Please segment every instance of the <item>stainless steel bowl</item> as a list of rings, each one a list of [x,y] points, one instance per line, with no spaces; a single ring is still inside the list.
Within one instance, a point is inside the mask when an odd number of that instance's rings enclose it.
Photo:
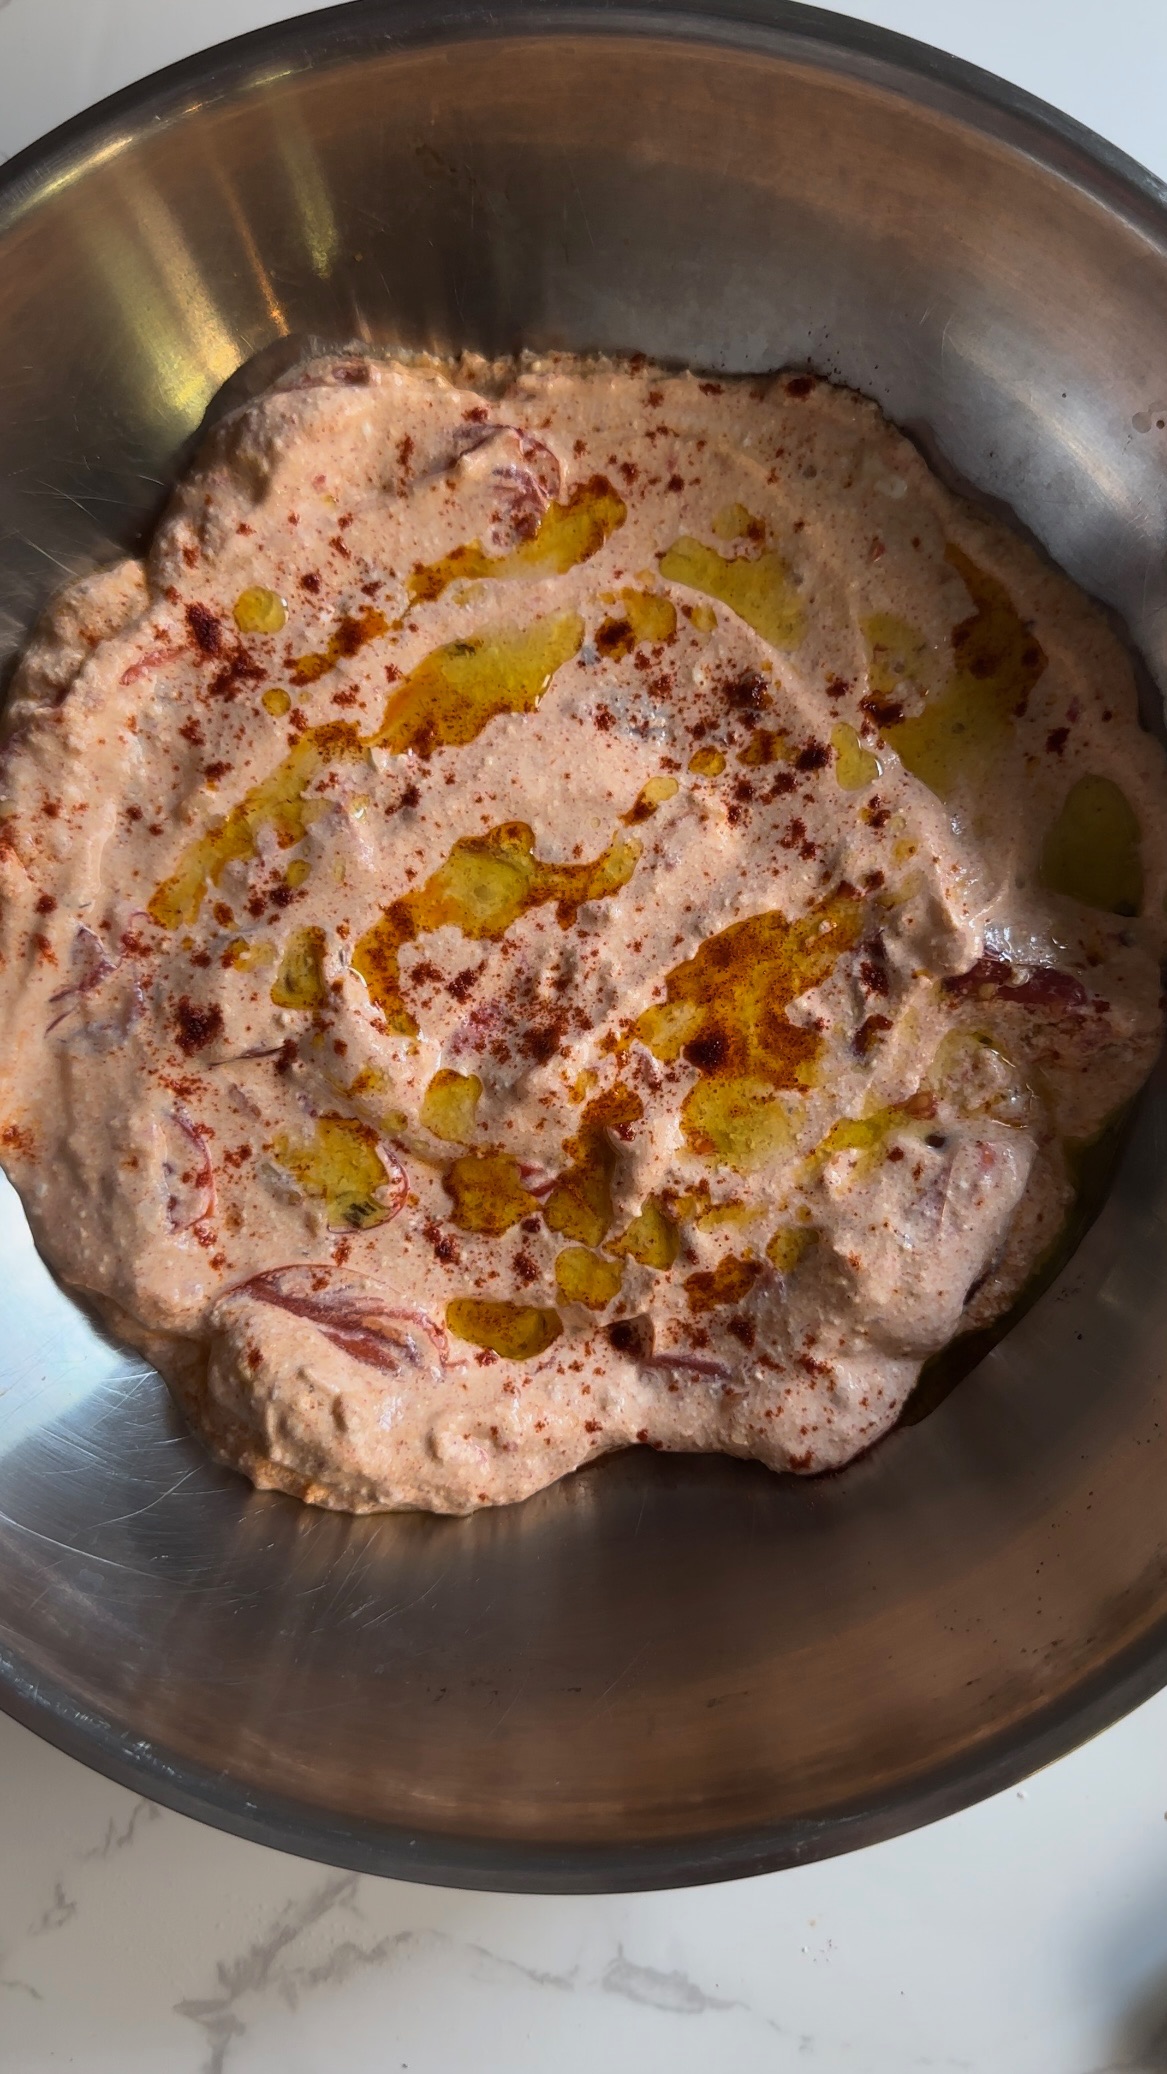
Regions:
[[[0,1443],[0,1704],[69,1751],[165,1803],[261,1841],[348,1866],[470,1886],[572,1890],[665,1885],[768,1869],[890,1835],[1006,1785],[1116,1717],[1167,1677],[1166,1079],[1153,1088],[1104,1211],[1055,1287],[938,1408],[839,1477],[807,1484],[721,1461],[627,1455],[516,1508],[467,1521],[332,1518],[251,1490],[207,1463],[150,1373],[102,1340],[46,1276],[10,1194],[4,1206]],[[308,336],[506,350],[522,344],[624,349],[739,371],[805,361],[868,392],[979,492],[1007,503],[1073,576],[1122,615],[1161,684],[1167,680],[1167,207],[1158,183],[1068,121],[972,69],[875,30],[771,0],[677,7],[367,1],[243,39],[122,94],[7,167],[0,185],[0,631],[10,651],[61,578],[140,539],[211,396],[261,348],[267,375]]]

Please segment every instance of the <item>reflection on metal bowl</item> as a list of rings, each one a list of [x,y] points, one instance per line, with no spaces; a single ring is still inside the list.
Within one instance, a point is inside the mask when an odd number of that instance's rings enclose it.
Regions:
[[[928,1412],[837,1478],[800,1483],[727,1461],[621,1456],[515,1509],[465,1520],[330,1517],[251,1490],[207,1461],[148,1370],[106,1342],[40,1268],[12,1193],[4,1193],[4,1350],[0,1360],[0,1703],[69,1750],[168,1804],[268,1843],[362,1869],[486,1887],[570,1890],[665,1885],[775,1867],[901,1831],[1004,1785],[1112,1719],[1167,1676],[1165,1157],[1167,1080],[1144,1100],[1105,1206],[1072,1259],[1009,1334]],[[1071,124],[967,68],[877,31],[765,0],[728,0],[721,13],[589,3],[481,10],[373,0],[246,38],[129,91],[7,168],[0,184],[0,645],[10,655],[56,582],[140,539],[211,397],[258,353],[237,385],[269,378],[315,338],[504,351],[526,344],[626,350],[739,371],[806,362],[871,394],[957,476],[1013,511],[1075,578],[1123,617],[1159,682],[1167,682],[1167,209],[1156,183]]]

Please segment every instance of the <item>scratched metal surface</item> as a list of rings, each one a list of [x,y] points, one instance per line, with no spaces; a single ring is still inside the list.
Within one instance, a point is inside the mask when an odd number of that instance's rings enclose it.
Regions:
[[[270,1843],[356,1867],[469,1885],[544,1889],[662,1885],[776,1866],[889,1834],[990,1792],[1103,1724],[1167,1677],[1164,1189],[1167,1081],[1157,1080],[1105,1210],[1052,1290],[938,1409],[837,1479],[799,1484],[726,1462],[624,1456],[519,1508],[467,1521],[332,1518],[250,1490],[206,1461],[148,1368],[102,1339],[42,1268],[11,1190],[0,1193],[0,1704],[82,1757],[178,1808]],[[209,401],[255,353],[269,371],[306,336],[504,350],[525,343],[627,349],[740,370],[805,360],[870,392],[983,495],[1005,501],[1076,577],[1124,616],[1160,684],[1167,684],[1167,212],[1157,184],[1069,123],[963,66],[836,16],[736,0],[716,19],[692,9],[423,7],[370,0],[226,46],[124,94],[8,167],[0,184],[0,651],[10,655],[56,583],[140,540]]]

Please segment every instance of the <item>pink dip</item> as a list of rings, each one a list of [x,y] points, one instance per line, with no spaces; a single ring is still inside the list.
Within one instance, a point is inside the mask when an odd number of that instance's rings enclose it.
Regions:
[[[213,1450],[255,1480],[343,1510],[416,1507],[452,1512],[517,1500],[600,1454],[634,1444],[755,1456],[777,1470],[812,1472],[843,1464],[892,1425],[927,1355],[1006,1308],[1056,1239],[1072,1197],[1066,1158],[1139,1088],[1158,1051],[1167,861],[1164,755],[1138,725],[1131,663],[1099,612],[1034,551],[951,496],[871,404],[805,376],[725,382],[622,363],[402,364],[347,353],[302,369],[214,433],[143,564],[133,560],[67,590],[28,649],[10,701],[0,826],[0,1132],[4,1159],[49,1262],[155,1360]]]

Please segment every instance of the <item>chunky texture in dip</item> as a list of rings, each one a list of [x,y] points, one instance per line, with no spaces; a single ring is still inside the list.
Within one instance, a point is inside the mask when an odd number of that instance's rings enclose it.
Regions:
[[[70,588],[33,641],[13,688],[2,786],[2,1152],[47,1259],[155,1360],[213,1450],[255,1480],[336,1508],[456,1511],[519,1499],[601,1453],[634,1444],[755,1456],[775,1469],[814,1472],[843,1464],[892,1425],[929,1353],[1004,1311],[1054,1242],[1071,1203],[1074,1154],[1142,1083],[1158,1049],[1167,862],[1165,758],[1139,726],[1130,661],[1098,612],[1031,549],[951,496],[870,403],[801,374],[759,382],[667,374],[638,363],[384,364],[350,352],[306,366],[217,429],[149,554]]]

